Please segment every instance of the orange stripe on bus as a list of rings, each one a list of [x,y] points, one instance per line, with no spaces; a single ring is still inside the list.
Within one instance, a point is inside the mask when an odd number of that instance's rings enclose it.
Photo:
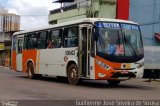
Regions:
[[[17,63],[16,60],[17,62],[16,55],[16,51],[12,51],[12,68],[13,70],[17,70],[16,67],[17,69],[16,64]]]

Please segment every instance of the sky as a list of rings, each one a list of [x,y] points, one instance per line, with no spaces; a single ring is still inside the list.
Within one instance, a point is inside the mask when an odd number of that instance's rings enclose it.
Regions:
[[[35,28],[47,26],[48,24],[48,17],[49,11],[60,7],[60,4],[55,3],[51,3],[55,0],[0,0],[0,5],[9,11],[9,13],[14,13],[21,16],[21,18],[20,23],[21,21],[20,28],[22,30],[27,30]]]

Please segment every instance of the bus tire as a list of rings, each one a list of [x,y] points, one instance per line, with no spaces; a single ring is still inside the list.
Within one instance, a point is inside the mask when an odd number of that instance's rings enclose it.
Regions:
[[[75,64],[71,64],[68,69],[67,72],[67,74],[68,80],[71,85],[77,85],[79,82],[78,72],[78,68]]]
[[[120,82],[119,80],[107,80],[109,84],[109,85],[113,86],[117,86],[121,83]]]
[[[29,62],[31,63],[28,63],[27,67],[27,71],[28,79],[33,79],[34,77],[34,68],[33,63]]]

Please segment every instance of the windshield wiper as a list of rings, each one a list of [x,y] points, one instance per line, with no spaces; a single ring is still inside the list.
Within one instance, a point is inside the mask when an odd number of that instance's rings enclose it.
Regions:
[[[117,29],[118,37],[118,45],[120,48],[120,35],[118,30]]]
[[[128,42],[127,43],[130,47],[135,55],[135,56],[139,56],[138,55],[135,50],[131,44],[128,40],[129,39],[124,39]]]
[[[135,50],[131,44],[128,40],[127,38],[126,40],[125,33],[123,33],[124,37],[125,44],[128,44],[130,48],[131,48],[133,52],[131,52],[135,54],[133,55],[137,57],[138,55]]]

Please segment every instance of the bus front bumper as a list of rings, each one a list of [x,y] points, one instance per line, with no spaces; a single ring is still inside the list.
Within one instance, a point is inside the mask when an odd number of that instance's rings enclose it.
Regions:
[[[131,78],[136,78],[136,77],[135,73],[131,72],[125,72],[127,73],[121,72],[117,72],[113,74],[109,79],[112,79],[115,80],[113,79],[118,80],[127,80]]]

